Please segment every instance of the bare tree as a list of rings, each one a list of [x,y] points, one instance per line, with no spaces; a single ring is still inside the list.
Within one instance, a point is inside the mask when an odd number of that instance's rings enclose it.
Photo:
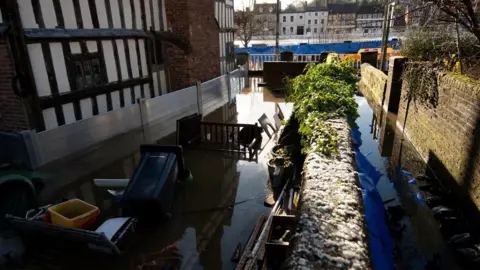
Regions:
[[[256,24],[254,20],[254,13],[248,8],[245,9],[240,11],[236,11],[235,14],[235,32],[236,36],[240,39],[244,46],[244,47],[248,47],[248,45],[252,38],[256,30]]]
[[[466,30],[470,32],[480,41],[480,0],[430,0],[427,2],[430,2],[437,6],[442,12],[439,18],[439,20],[446,22],[453,23],[457,23],[463,26]]]

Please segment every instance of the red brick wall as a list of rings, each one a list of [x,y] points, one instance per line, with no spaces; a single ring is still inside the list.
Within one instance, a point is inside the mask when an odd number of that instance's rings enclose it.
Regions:
[[[0,131],[7,131],[7,132],[24,130],[28,129],[27,117],[23,108],[22,100],[15,95],[11,86],[11,82],[14,75],[14,69],[11,58],[5,38],[0,37]]]
[[[181,50],[169,45],[168,52],[169,72],[171,88],[174,91],[190,86],[195,85],[197,81],[206,81],[216,77],[220,76],[220,58],[218,34],[219,30],[215,21],[213,0],[198,0],[194,1],[182,0],[166,0],[165,5],[169,30],[179,34],[189,41],[192,46],[193,50],[192,54],[186,55]]]

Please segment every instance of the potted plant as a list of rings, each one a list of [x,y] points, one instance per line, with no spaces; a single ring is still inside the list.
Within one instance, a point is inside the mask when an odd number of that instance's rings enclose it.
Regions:
[[[292,153],[292,146],[288,145],[288,146],[275,145],[269,155],[268,163],[267,164],[271,183],[273,188],[282,187],[290,176],[293,174],[293,170],[294,166],[291,155]]]

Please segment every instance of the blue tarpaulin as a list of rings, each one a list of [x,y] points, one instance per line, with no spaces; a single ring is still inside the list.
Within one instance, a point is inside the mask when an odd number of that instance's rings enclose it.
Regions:
[[[353,139],[360,184],[361,185],[365,212],[365,216],[367,224],[370,247],[371,259],[374,269],[390,270],[394,270],[393,255],[393,249],[392,240],[387,226],[383,201],[376,187],[379,180],[382,175],[368,160],[365,155],[360,152],[359,148],[361,144],[361,133],[357,128],[352,131]]]
[[[279,46],[279,51],[291,51],[295,54],[319,54],[322,52],[331,51],[335,52],[339,54],[349,54],[358,53],[359,50],[365,48],[377,48],[381,47],[381,41],[367,41],[365,42],[337,43],[315,44],[293,45],[285,45]],[[235,53],[242,52],[248,52],[251,54],[275,54],[275,46],[264,46],[260,47],[235,48]],[[398,42],[395,40],[389,42],[389,47],[397,48]]]

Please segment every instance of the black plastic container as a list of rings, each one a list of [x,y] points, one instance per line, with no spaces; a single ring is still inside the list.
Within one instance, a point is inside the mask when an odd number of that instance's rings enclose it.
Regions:
[[[153,220],[164,219],[170,215],[170,210],[173,200],[175,192],[175,185],[181,171],[183,173],[183,159],[181,156],[181,147],[169,146],[143,145],[141,148],[141,159],[121,199],[121,205],[125,215],[130,216],[134,216],[143,219],[151,219]]]

